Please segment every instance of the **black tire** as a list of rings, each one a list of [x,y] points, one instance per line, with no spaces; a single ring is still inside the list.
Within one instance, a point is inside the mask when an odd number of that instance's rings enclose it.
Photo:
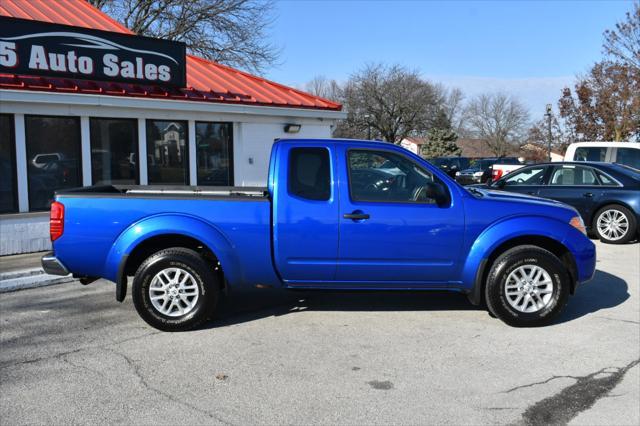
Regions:
[[[597,237],[603,242],[609,244],[624,244],[636,238],[637,230],[637,224],[635,215],[630,210],[623,206],[615,204],[602,207],[594,216],[592,227]],[[621,214],[625,216],[628,224],[627,232],[621,237],[617,239],[612,239],[603,234],[598,227],[599,218],[603,215],[612,210],[616,214]]]
[[[571,283],[570,276],[566,268],[554,254],[540,247],[527,245],[513,248],[500,255],[493,264],[488,275],[485,291],[485,298],[488,310],[508,325],[519,327],[534,327],[547,325],[562,311],[567,302]],[[513,307],[507,300],[506,289],[507,280],[511,273],[523,266],[536,266],[542,268],[550,277],[553,287],[548,303],[537,312],[522,312]]]
[[[143,262],[138,269],[133,280],[132,295],[134,305],[141,318],[154,328],[164,331],[184,331],[194,328],[210,318],[213,314],[218,300],[220,289],[219,282],[210,265],[196,252],[185,248],[177,247],[162,250],[152,255]],[[169,268],[178,268],[189,273],[194,279],[198,294],[197,300],[191,309],[183,315],[172,316],[164,314],[152,305],[149,288],[154,278],[158,273]]]

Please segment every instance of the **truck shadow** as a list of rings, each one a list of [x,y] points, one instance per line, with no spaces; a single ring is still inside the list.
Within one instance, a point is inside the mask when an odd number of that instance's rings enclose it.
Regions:
[[[206,324],[202,328],[217,328],[257,320],[271,316],[285,315],[307,310],[314,311],[463,311],[484,310],[485,308],[471,305],[464,294],[449,292],[388,292],[294,291],[270,289],[248,289],[234,292],[220,301],[218,313],[213,321]],[[577,319],[588,314],[620,305],[629,298],[627,282],[613,275],[597,270],[593,280],[579,287],[575,295],[570,297],[568,305],[555,323],[561,323]]]
[[[579,286],[575,294],[571,296],[565,309],[556,322],[561,323],[577,319],[588,314],[594,313],[600,310],[612,308],[625,302],[630,296],[628,292],[628,286],[626,281],[616,276],[600,270],[596,270],[594,277],[591,281]]]

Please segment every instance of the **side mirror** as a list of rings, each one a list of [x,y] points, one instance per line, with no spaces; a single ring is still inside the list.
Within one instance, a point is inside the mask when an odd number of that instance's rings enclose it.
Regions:
[[[429,182],[423,186],[416,189],[413,196],[414,201],[421,201],[434,200],[439,207],[445,207],[449,206],[450,202],[449,192],[448,191],[443,184],[436,182]]]

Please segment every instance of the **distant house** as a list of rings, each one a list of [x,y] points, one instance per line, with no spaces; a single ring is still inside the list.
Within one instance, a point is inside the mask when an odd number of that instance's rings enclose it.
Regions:
[[[414,153],[414,154],[421,155],[422,151],[422,146],[426,143],[426,139],[422,138],[412,137],[403,138],[400,144],[402,147]]]
[[[490,148],[487,143],[485,139],[471,138],[460,138],[456,143],[461,149],[461,156],[471,158],[476,158],[495,157],[494,152]],[[507,155],[512,155],[512,153],[507,153]]]
[[[526,159],[524,160],[539,161],[548,161],[548,150],[547,146],[539,144],[533,143],[526,143],[520,147],[520,155]],[[552,148],[551,153],[551,162],[559,162],[564,160],[564,155],[558,151]]]

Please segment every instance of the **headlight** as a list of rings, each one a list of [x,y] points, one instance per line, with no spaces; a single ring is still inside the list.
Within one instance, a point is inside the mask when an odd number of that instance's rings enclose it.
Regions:
[[[484,172],[480,171],[478,172],[476,172],[472,175],[475,177],[480,177],[482,176]]]
[[[455,176],[460,176],[461,173],[458,171],[455,173]]]
[[[581,232],[586,235],[586,229],[583,221],[581,217],[579,216],[575,216],[570,220],[569,224]]]

